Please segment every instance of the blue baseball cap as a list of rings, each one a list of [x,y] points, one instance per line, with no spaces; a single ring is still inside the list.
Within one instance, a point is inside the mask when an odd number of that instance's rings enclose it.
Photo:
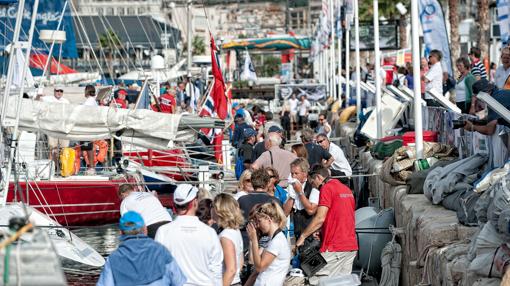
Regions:
[[[270,127],[269,126],[268,133],[276,132],[281,133],[284,131],[279,127],[280,126],[274,125]]]
[[[240,104],[238,102],[234,102],[233,104],[232,102],[232,108],[234,108],[238,106]]]
[[[132,211],[128,211],[120,218],[119,225],[120,230],[125,231],[129,231],[136,230],[141,228],[145,225],[144,221],[142,217],[139,213]]]
[[[244,137],[247,138],[254,136],[257,136],[257,132],[252,128],[245,128],[243,132]]]

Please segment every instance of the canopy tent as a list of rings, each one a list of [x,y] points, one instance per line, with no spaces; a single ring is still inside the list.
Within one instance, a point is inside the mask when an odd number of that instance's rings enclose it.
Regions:
[[[274,37],[258,39],[238,39],[222,44],[222,49],[231,50],[244,50],[248,49],[267,50],[287,50],[291,49],[308,50],[311,48],[311,42],[310,38],[306,37],[298,36],[294,37],[290,36],[284,36],[280,37]]]

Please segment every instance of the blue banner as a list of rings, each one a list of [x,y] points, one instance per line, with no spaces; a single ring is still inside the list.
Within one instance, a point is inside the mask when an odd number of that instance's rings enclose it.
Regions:
[[[497,18],[500,29],[500,35],[502,42],[508,44],[510,35],[510,0],[497,0],[497,6],[498,16]]]
[[[452,63],[450,50],[448,36],[446,28],[444,15],[441,6],[437,0],[420,0],[419,5],[419,9],[420,19],[422,27],[425,46],[425,55],[427,56],[430,51],[435,49],[441,51],[443,55],[442,63],[444,68],[446,67],[450,75],[453,75]]]
[[[56,30],[63,11],[64,5],[66,1],[62,0],[40,0],[33,40],[33,49],[45,53],[49,53],[49,48],[51,44],[46,44],[39,39],[39,31],[44,30]],[[0,49],[3,49],[12,42],[13,32],[15,25],[17,10],[18,5],[14,5],[0,8]],[[62,57],[67,58],[76,58],[78,57],[71,13],[70,8],[70,4],[68,4],[65,11],[59,30],[66,30],[66,41],[62,47]],[[20,41],[27,41],[30,25],[31,17],[33,9],[34,0],[26,0],[23,17],[22,28],[20,35]],[[57,44],[54,48],[53,55],[58,58],[60,48]]]

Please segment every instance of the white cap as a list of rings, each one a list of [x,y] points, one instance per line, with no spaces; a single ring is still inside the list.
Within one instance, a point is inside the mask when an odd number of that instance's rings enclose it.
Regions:
[[[189,184],[180,184],[178,186],[174,192],[173,199],[175,204],[179,205],[183,205],[193,200],[197,196],[198,190],[197,188]]]

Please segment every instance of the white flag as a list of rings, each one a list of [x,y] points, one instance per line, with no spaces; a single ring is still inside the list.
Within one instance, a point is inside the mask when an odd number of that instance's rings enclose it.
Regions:
[[[497,0],[497,7],[498,15],[497,19],[499,24],[500,29],[500,33],[501,39],[503,43],[507,43],[510,39],[510,0]]]
[[[243,71],[241,74],[241,80],[251,81],[255,81],[257,80],[257,76],[255,72],[255,70],[250,57],[248,51],[246,51],[246,55],[245,60]]]

